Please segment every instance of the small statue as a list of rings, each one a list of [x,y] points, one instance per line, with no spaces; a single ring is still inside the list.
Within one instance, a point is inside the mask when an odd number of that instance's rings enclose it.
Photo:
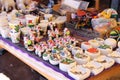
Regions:
[[[60,33],[58,29],[59,28],[55,28],[56,39],[57,38],[61,37],[60,36]]]
[[[70,30],[67,28],[65,28],[64,31],[64,36],[70,36]]]
[[[56,35],[54,31],[50,30],[48,30],[48,34],[49,40],[53,40],[54,39]]]
[[[5,12],[6,10],[8,12],[10,8],[15,9],[15,4],[14,0],[0,0],[0,1],[2,5],[2,10],[3,12],[5,8]]]

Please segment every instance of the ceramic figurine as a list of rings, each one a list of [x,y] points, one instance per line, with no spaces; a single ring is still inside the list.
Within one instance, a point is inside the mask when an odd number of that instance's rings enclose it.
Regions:
[[[102,11],[102,12],[98,14],[99,17],[103,17],[108,19],[109,18],[115,18],[117,21],[118,15],[118,14],[116,10],[111,8],[109,8]]]
[[[105,38],[104,44],[108,45],[112,47],[112,49],[116,48],[117,44],[117,41],[115,39],[111,38],[107,38],[106,40]]]
[[[0,15],[0,35],[3,29],[4,28],[8,27],[8,21],[6,16]],[[6,30],[7,30],[7,29],[6,28]],[[3,30],[3,32],[4,32],[4,31]]]
[[[10,32],[11,39],[13,43],[19,43],[20,39],[20,31],[15,31],[17,30],[12,29]]]
[[[100,50],[101,54],[103,54],[107,56],[107,55],[112,53],[113,50],[111,46],[104,44],[101,45],[97,48]]]
[[[36,31],[32,30],[34,31],[31,31],[30,36],[30,40],[32,40],[32,42],[34,45],[37,35]]]
[[[38,46],[35,51],[36,55],[38,55],[40,58],[41,56],[44,51],[45,50],[41,47],[43,46],[38,45]]]
[[[44,58],[42,59],[48,61],[50,57],[50,53],[51,52],[48,51],[44,52],[42,57]]]
[[[52,48],[54,45],[55,47],[55,42],[51,39],[47,41],[49,48],[53,49]]]
[[[108,37],[116,39],[118,42],[120,39],[120,27],[118,27],[120,26],[116,27],[112,30],[110,32],[108,35],[110,35]]]
[[[32,1],[33,0],[24,0],[24,4],[28,6]]]
[[[12,10],[11,12],[7,14],[8,21],[12,21],[16,19],[17,18],[16,13],[18,13],[18,10]]]
[[[69,71],[67,70],[74,66],[76,65],[76,61],[71,58],[65,58],[61,60],[59,64],[59,69],[66,72]]]
[[[48,37],[50,41],[52,39],[51,34],[51,30],[48,30]]]
[[[97,57],[101,55],[99,54],[101,54],[99,49],[95,48],[90,48],[86,50],[85,49],[85,54],[89,55],[91,58],[92,59],[96,58]]]
[[[10,36],[10,37],[13,43],[19,43],[20,39],[20,33],[21,33],[19,25],[15,23],[14,24],[10,23],[9,24],[10,29],[11,27]]]
[[[28,39],[30,40],[27,40],[27,50],[30,51],[34,51],[34,48],[32,40]]]
[[[60,34],[59,30],[56,28],[55,29],[56,38],[59,38]]]
[[[3,12],[5,8],[5,12],[6,10],[8,12],[12,6],[12,9],[15,9],[15,4],[14,0],[0,0],[0,1],[2,5],[2,10]]]
[[[35,1],[31,1],[31,2],[28,6],[28,10],[30,11],[34,11],[36,8],[38,3]]]
[[[54,39],[56,35],[54,31],[50,30],[48,32],[49,39],[52,40]]]
[[[9,38],[9,34],[10,30],[9,27],[4,27],[6,26],[0,28],[1,37],[2,36],[4,38]]]
[[[28,22],[28,26],[29,28],[33,28],[34,26],[33,22],[31,21],[33,20],[29,20]]]
[[[79,65],[85,64],[90,61],[90,56],[87,55],[83,53],[81,53],[78,51],[74,56],[75,61],[79,64],[81,64]]]
[[[77,52],[83,53],[83,49],[82,49],[79,47],[73,47],[71,51],[71,52],[74,56]]]
[[[86,50],[93,47],[92,46],[89,42],[82,42],[81,44],[81,48],[84,50]]]
[[[71,58],[72,56],[70,51],[65,47],[64,47],[62,51],[61,49],[61,53],[60,53],[62,58]]]
[[[102,38],[93,38],[98,41],[100,45],[104,44],[104,39]]]
[[[44,41],[41,42],[41,46],[45,51],[48,47],[48,44]]]
[[[64,31],[64,36],[70,36],[70,30],[67,28],[65,28]]]
[[[50,64],[54,65],[58,65],[61,59],[60,55],[56,53],[54,54],[50,54],[49,60]]]
[[[100,45],[98,41],[94,39],[92,39],[87,42],[90,43],[91,46],[95,48],[98,48]]]
[[[49,0],[48,7],[51,8],[54,6],[54,0]]]
[[[26,8],[24,4],[23,3],[19,3],[17,6],[17,7],[19,10],[23,10],[23,12]]]
[[[39,16],[35,16],[30,14],[26,15],[25,14],[26,24],[27,26],[31,28],[35,26],[33,25],[36,25],[38,22]]]
[[[50,21],[52,20],[53,16],[53,14],[44,14],[44,19]],[[50,24],[51,24],[51,23],[50,22]]]
[[[28,6],[31,2],[33,0],[16,0],[16,3],[17,5],[22,4],[25,6],[25,5]]]
[[[54,27],[53,23],[49,23],[48,28],[48,30],[50,30],[54,31],[53,25]]]
[[[27,35],[24,35],[23,40],[25,48],[27,48],[28,47],[27,42],[29,39]]]
[[[42,36],[44,33],[43,29],[38,25],[36,28],[37,34],[37,36]]]

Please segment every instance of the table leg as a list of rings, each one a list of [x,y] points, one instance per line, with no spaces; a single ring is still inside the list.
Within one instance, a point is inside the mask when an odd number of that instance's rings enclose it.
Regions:
[[[98,0],[95,1],[95,6],[96,10],[99,10],[99,5],[100,1]]]

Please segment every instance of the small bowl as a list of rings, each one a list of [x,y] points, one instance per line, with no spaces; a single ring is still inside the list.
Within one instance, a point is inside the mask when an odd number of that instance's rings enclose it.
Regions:
[[[75,61],[79,64],[81,64],[79,65],[86,64],[89,60],[90,62],[90,56],[87,55],[83,53],[79,54],[81,53],[76,53],[74,56]]]
[[[100,46],[99,42],[97,40],[93,39],[88,41],[92,46],[92,47],[97,48]]]
[[[72,53],[74,56],[77,52],[82,53],[83,53],[83,50],[79,47],[73,47],[72,49]]]
[[[56,53],[55,54],[51,54],[49,58],[49,62],[53,65],[58,65],[60,61],[60,55]],[[56,59],[55,57],[56,55]],[[58,56],[59,56],[59,57],[58,58]]]
[[[86,50],[85,49],[85,54],[89,55],[91,58],[92,59],[96,58],[96,57],[100,56],[100,50],[99,50],[96,48],[90,48]],[[90,52],[91,51],[93,52]]]
[[[50,52],[44,52],[42,56],[43,60],[48,61],[50,56]]]
[[[116,48],[117,45],[117,41],[116,40],[112,38],[109,38],[105,40],[104,43],[105,44],[111,46],[113,49]]]
[[[86,50],[90,48],[92,48],[92,44],[91,46],[89,42],[82,42],[81,44],[81,48],[84,50]]]
[[[111,51],[113,51],[111,46],[103,44],[104,45],[101,45],[97,48],[100,50],[101,54],[106,55],[106,56],[111,53],[113,52]]]
[[[59,69],[66,72],[68,71],[68,69],[76,65],[76,63],[73,59],[69,58],[65,58],[61,60],[59,64]]]

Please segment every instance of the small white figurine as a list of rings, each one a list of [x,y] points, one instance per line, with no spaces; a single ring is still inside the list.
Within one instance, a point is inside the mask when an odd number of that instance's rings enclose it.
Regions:
[[[15,9],[15,4],[14,0],[0,0],[0,2],[2,5],[2,10],[3,12],[5,8],[5,11],[9,11],[10,8]]]
[[[26,8],[24,4],[23,3],[19,3],[17,6],[18,9],[21,10],[25,10]]]
[[[54,31],[50,30],[48,30],[48,35],[50,40],[53,40],[54,39],[56,35]]]
[[[67,28],[65,28],[64,31],[64,36],[70,36],[70,30]]]
[[[60,32],[59,32],[58,28],[55,28],[56,39],[57,38],[60,36]]]
[[[24,2],[24,0],[16,0],[17,8],[21,10],[25,10],[26,8]]]
[[[32,0],[16,0],[16,4],[19,5],[17,4],[22,3],[27,6],[31,3]]]
[[[28,5],[30,11],[31,11],[35,10],[38,3],[39,2],[33,1]]]

